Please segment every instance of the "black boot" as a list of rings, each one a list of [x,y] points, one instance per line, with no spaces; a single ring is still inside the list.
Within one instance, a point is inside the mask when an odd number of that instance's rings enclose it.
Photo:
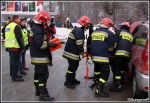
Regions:
[[[76,78],[75,80],[76,74],[77,73],[73,73],[73,84],[75,85],[80,84],[80,80],[79,82]]]
[[[39,100],[42,101],[53,101],[54,99],[54,97],[50,97],[46,88],[44,87],[46,86],[42,86],[38,87],[40,88],[40,93]]]
[[[35,96],[39,96],[40,94],[39,83],[34,82],[35,87],[36,91],[35,92]]]
[[[122,92],[123,90],[122,91],[122,86],[120,82],[120,79],[116,79],[116,85],[112,88],[110,88],[110,91],[117,92]]]
[[[109,97],[109,94],[104,92],[103,93],[104,83],[102,83],[98,81],[97,85],[96,86],[95,93],[95,97]]]
[[[71,89],[74,89],[75,87],[73,83],[73,73],[66,73],[66,80],[64,84],[65,86]]]

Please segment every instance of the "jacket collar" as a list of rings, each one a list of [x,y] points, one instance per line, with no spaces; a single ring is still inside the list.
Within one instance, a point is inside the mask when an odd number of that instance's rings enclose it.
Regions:
[[[14,20],[11,20],[11,22],[13,22],[19,25],[19,23]]]

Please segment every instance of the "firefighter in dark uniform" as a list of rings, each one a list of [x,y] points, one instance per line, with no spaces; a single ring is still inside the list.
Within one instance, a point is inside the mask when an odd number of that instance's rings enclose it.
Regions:
[[[93,29],[93,24],[90,24],[89,29],[89,35],[87,41],[87,51],[90,55],[91,43],[91,34],[92,34],[94,30]],[[96,66],[94,62],[94,76],[92,78],[95,83],[97,83],[100,76],[100,73],[99,68],[98,70]]]
[[[107,18],[103,18],[99,24],[100,28],[98,28],[92,33],[91,38],[91,53],[90,51],[92,60],[94,62],[95,68],[94,70],[95,74],[99,75],[100,73],[100,76],[96,85],[95,92],[95,97],[109,97],[109,94],[108,94],[104,92],[103,91],[104,85],[108,79],[110,71],[109,62],[109,55],[110,57],[109,51],[110,53],[113,49],[115,42],[115,40],[113,36],[112,31],[111,33],[108,29],[113,26],[113,23],[111,19]]]
[[[116,32],[116,37],[115,35],[117,45],[115,54],[113,68],[114,68],[115,76],[116,85],[112,88],[110,88],[110,91],[118,92],[122,92],[121,79],[121,71],[123,71],[124,65],[126,63],[127,63],[130,57],[130,53],[132,48],[133,37],[131,33],[130,32],[130,26],[129,22],[123,22],[120,28],[121,29]]]
[[[31,28],[30,39],[30,50],[31,60],[31,64],[35,65],[34,82],[36,91],[35,95],[38,96],[41,101],[49,101],[54,100],[54,98],[49,96],[48,92],[46,88],[47,78],[48,80],[49,75],[48,66],[47,66],[50,62],[48,58],[49,46],[50,44],[53,48],[54,47],[57,45],[54,43],[49,43],[47,39],[46,34],[44,32],[44,25],[43,25],[46,21],[51,19],[49,13],[45,11],[40,11],[34,18]]]
[[[74,27],[71,31],[68,37],[68,39],[65,46],[63,54],[63,57],[67,59],[68,61],[69,66],[66,74],[66,80],[64,84],[67,87],[73,89],[75,88],[75,84],[80,84],[80,81],[79,81],[75,79],[76,75],[76,71],[79,65],[80,57],[81,54],[83,56],[81,57],[86,57],[87,53],[85,52],[84,51],[84,41],[85,37],[84,33],[85,29],[87,29],[89,24],[90,24],[91,21],[90,20],[87,16],[83,16],[77,21],[79,24],[79,26]]]

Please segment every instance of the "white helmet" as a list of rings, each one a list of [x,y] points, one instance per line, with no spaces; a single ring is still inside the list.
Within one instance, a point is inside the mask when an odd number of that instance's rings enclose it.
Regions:
[[[67,16],[66,21],[70,21],[70,17],[69,19]]]

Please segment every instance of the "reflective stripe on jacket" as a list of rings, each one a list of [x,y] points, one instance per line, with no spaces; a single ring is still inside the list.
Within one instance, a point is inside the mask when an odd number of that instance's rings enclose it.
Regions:
[[[116,38],[117,44],[115,56],[121,56],[130,57],[130,53],[132,48],[133,37],[131,33],[129,31],[122,29],[117,33],[119,33],[117,37]]]
[[[45,33],[44,32],[44,28],[42,24],[36,24],[34,22],[31,30],[30,33],[30,40],[31,38],[30,45],[30,52],[31,60],[31,64],[36,65],[48,65],[50,61],[49,62],[48,56],[49,50],[48,41]]]
[[[112,51],[115,44],[115,38],[114,38],[112,33],[106,28],[97,28],[91,35],[91,48],[90,52],[91,54],[92,60],[94,63],[107,64],[109,63],[109,51]]]
[[[68,36],[68,38],[64,49],[63,56],[64,58],[69,59],[75,61],[79,61],[80,59],[80,55],[83,51],[84,53],[84,46],[83,48],[85,36],[84,35],[84,31],[82,27],[76,27],[72,29]]]

